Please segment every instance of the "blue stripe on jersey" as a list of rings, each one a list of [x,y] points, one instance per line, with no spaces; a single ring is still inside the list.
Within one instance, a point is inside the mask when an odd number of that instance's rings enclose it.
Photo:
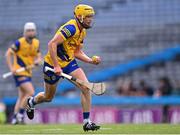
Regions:
[[[73,36],[75,34],[76,30],[75,26],[73,25],[69,25],[71,24],[64,26],[61,30],[61,32],[66,39]]]
[[[26,66],[22,59],[18,56],[17,57],[17,63],[22,67],[26,67]]]
[[[57,55],[60,59],[61,57],[61,60],[66,61],[70,61],[69,58],[68,54],[67,53],[64,48],[63,44],[59,44],[57,47]]]

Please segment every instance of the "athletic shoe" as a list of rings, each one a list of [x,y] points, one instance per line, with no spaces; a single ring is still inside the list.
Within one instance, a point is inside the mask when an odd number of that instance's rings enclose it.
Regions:
[[[33,104],[32,103],[33,97],[29,97],[27,101],[26,113],[29,119],[32,120],[34,117],[34,111],[35,109]]]
[[[96,124],[91,122],[87,122],[87,123],[83,125],[83,129],[85,132],[91,130],[93,131],[96,130],[100,129],[100,126],[96,125]]]

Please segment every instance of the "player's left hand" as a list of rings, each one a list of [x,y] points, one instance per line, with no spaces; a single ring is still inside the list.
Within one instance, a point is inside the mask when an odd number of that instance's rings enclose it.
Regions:
[[[101,58],[98,56],[94,56],[90,59],[92,59],[92,64],[98,65],[101,61]]]

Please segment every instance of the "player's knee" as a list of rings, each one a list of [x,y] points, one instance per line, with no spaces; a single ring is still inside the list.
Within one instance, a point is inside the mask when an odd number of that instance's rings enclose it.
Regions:
[[[81,92],[81,98],[84,97],[86,99],[90,99],[91,97],[91,96],[90,92]]]
[[[90,95],[90,91],[88,90],[83,90],[81,93],[86,96],[89,95]]]
[[[29,94],[29,96],[33,96],[34,95],[34,91],[30,91]]]
[[[27,98],[28,97],[33,96],[34,95],[34,91],[29,91],[24,94]]]

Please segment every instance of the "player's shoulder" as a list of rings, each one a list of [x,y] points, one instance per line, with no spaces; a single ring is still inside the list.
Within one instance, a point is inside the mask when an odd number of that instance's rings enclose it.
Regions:
[[[63,25],[61,27],[70,26],[74,27],[72,26],[76,27],[77,24],[75,19],[71,19],[68,21]]]
[[[70,32],[72,36],[73,35],[76,33],[76,23],[74,19],[72,19],[70,20],[63,25],[62,25],[60,29],[65,31],[66,32]]]
[[[23,37],[21,37],[16,40],[14,42],[11,47],[15,52],[19,50],[21,45],[23,44],[23,39],[24,41]]]
[[[14,41],[14,45],[19,46],[22,44],[23,44],[24,40],[25,41],[24,37],[22,37],[18,38],[18,39]]]
[[[57,32],[55,33],[57,34],[61,34],[61,36],[65,39],[69,38],[75,35],[76,31],[76,24],[75,24],[73,19],[67,22],[59,28]]]

